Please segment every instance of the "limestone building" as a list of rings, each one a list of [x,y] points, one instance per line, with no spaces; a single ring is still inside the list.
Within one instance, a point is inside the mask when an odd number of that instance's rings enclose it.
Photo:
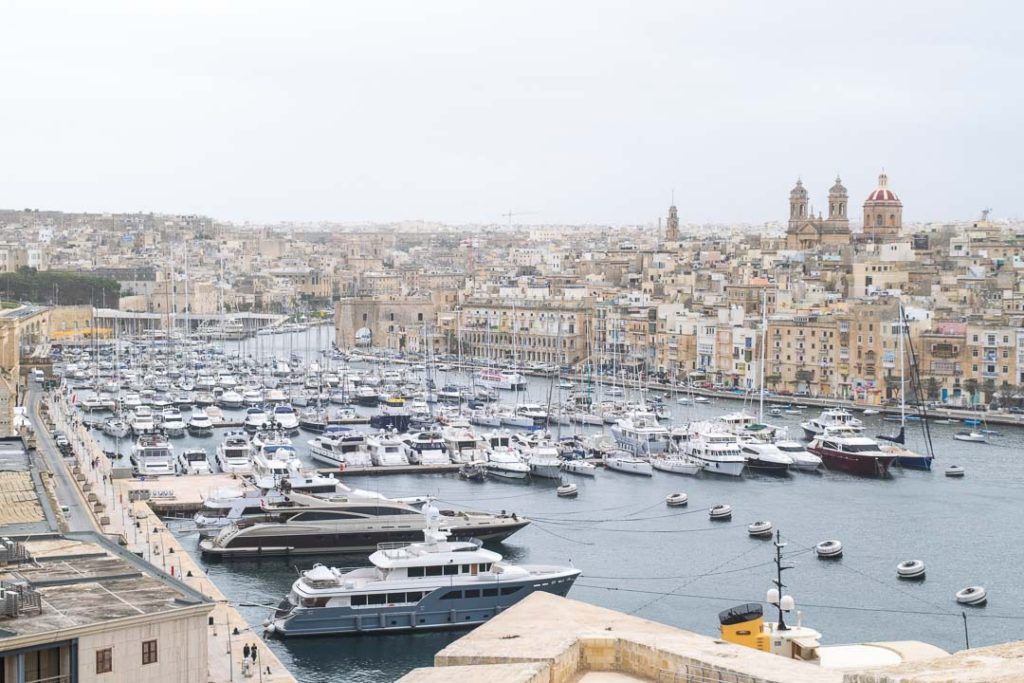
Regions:
[[[878,187],[868,196],[863,205],[863,218],[864,234],[874,240],[885,240],[899,237],[902,227],[902,203],[898,197],[888,186],[888,176],[883,173],[879,175]]]
[[[812,250],[824,246],[840,246],[850,243],[850,231],[848,213],[848,193],[838,176],[835,183],[829,191],[828,199],[829,215],[823,219],[821,213],[814,217],[810,204],[808,192],[799,179],[790,193],[790,212],[786,243],[787,249],[802,250]]]

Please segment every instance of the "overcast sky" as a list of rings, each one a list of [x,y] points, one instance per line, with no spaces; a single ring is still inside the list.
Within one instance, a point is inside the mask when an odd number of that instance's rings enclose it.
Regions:
[[[625,224],[651,221],[664,214],[673,187],[683,222],[785,220],[789,191],[800,175],[818,208],[840,172],[857,209],[884,167],[910,221],[970,218],[989,206],[997,217],[1024,216],[1024,125],[1023,5],[1009,2],[869,2],[497,1],[231,2],[32,2],[0,2],[0,208],[203,213],[230,220],[277,220],[499,222],[508,209],[524,212],[515,222]]]

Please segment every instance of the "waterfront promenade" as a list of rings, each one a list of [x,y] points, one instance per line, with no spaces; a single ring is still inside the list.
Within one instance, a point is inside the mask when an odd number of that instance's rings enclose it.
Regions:
[[[27,397],[28,416],[36,432],[39,453],[53,474],[60,503],[68,508],[63,524],[72,531],[94,529],[119,542],[154,566],[210,597],[216,603],[207,632],[210,683],[251,680],[267,683],[293,683],[295,679],[217,587],[144,501],[130,501],[131,479],[111,479],[111,463],[69,405],[64,394],[57,392],[44,398],[33,390]],[[50,436],[50,428],[65,431],[72,445],[74,456],[66,458],[59,453]],[[257,665],[243,663],[244,653],[254,648],[258,651]]]

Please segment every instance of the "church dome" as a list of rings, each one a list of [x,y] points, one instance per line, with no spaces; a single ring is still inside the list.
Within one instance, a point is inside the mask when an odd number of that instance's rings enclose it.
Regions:
[[[802,180],[798,179],[795,186],[791,191],[790,196],[792,198],[806,198],[808,194],[802,183]]]
[[[879,181],[878,188],[871,193],[864,202],[890,202],[900,204],[899,198],[892,190],[888,188],[888,179],[885,173],[879,175]]]
[[[829,191],[830,195],[839,195],[844,196],[848,195],[846,187],[842,185],[841,178],[837,176],[834,184]]]

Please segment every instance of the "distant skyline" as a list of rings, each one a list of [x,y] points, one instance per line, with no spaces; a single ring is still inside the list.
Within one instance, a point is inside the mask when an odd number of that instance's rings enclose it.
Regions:
[[[513,222],[547,224],[643,224],[664,216],[674,191],[682,223],[756,223],[788,219],[788,192],[800,176],[816,209],[826,210],[826,194],[838,173],[849,190],[853,221],[883,167],[904,205],[904,222],[967,220],[991,206],[993,218],[1024,217],[1020,73],[1024,73],[1024,51],[1016,34],[1024,13],[1017,3],[925,1],[843,3],[686,3],[670,1],[463,2],[399,0],[378,3],[274,1],[59,2],[18,0],[2,5],[0,143],[0,207],[75,211],[200,213],[231,221],[276,221],[502,223],[508,209],[521,213]]]

